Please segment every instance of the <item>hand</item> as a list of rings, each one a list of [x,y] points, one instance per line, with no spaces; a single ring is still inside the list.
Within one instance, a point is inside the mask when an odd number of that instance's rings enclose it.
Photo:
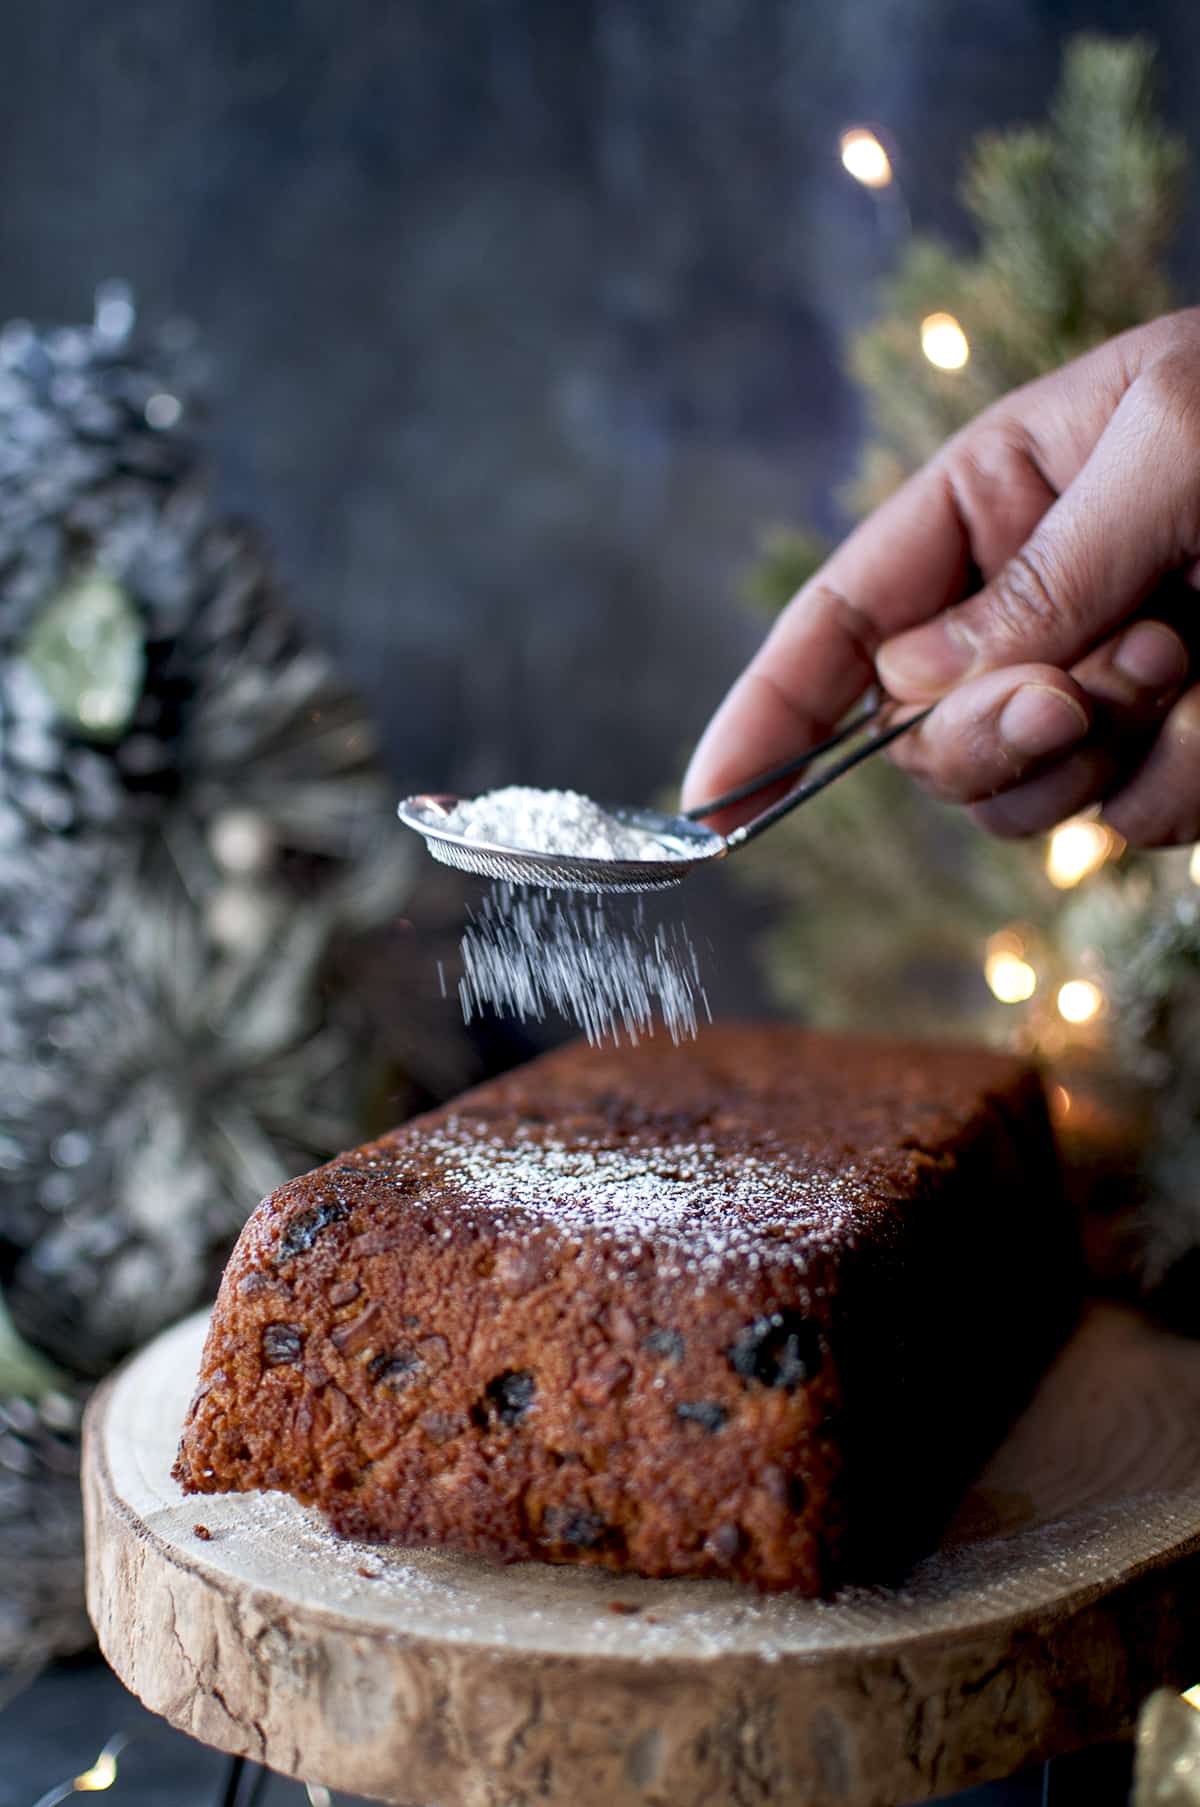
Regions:
[[[938,796],[969,805],[980,824],[1002,836],[1037,834],[1098,800],[1110,825],[1136,847],[1200,840],[1200,684],[1191,683],[1191,649],[1200,644],[1200,606],[1193,585],[1200,574],[1200,308],[1171,315],[1119,337],[987,409],[859,527],[789,605],[710,723],[692,759],[684,787],[685,807],[720,793],[823,738],[876,678],[905,705],[937,704],[927,721],[897,742],[892,756]],[[728,814],[729,823],[753,813],[757,799]]]

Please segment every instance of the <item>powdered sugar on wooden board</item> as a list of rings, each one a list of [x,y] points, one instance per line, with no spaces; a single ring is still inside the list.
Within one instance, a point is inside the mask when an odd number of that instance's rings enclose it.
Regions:
[[[403,1549],[349,1542],[336,1536],[316,1513],[279,1494],[226,1496],[219,1501],[241,1537],[286,1556],[289,1568],[307,1561],[326,1577],[335,1574],[357,1611],[420,1621],[424,1612],[436,1612],[439,1635],[449,1642],[485,1642],[515,1650],[555,1649],[566,1614],[580,1645],[592,1654],[659,1659],[683,1655],[704,1660],[743,1652],[772,1662],[799,1650],[833,1650],[873,1632],[882,1639],[905,1636],[910,1616],[950,1626],[964,1593],[969,1593],[982,1618],[1014,1609],[1013,1570],[1022,1574],[1022,1586],[1085,1585],[1112,1566],[1112,1543],[1123,1531],[1125,1509],[1097,1507],[1065,1521],[1031,1528],[1012,1536],[937,1552],[914,1566],[900,1587],[848,1587],[826,1602],[785,1595],[765,1596],[726,1582],[656,1581],[561,1565],[521,1564],[504,1566],[436,1549]],[[1167,1497],[1150,1496],[1142,1502],[1164,1545],[1187,1531],[1195,1515]]]
[[[195,1379],[205,1327],[202,1314],[161,1337],[110,1384],[104,1427],[97,1426],[91,1460],[102,1454],[118,1493],[168,1558],[214,1575],[223,1588],[241,1585],[242,1635],[265,1588],[317,1615],[332,1614],[354,1629],[521,1653],[695,1661],[742,1653],[768,1662],[916,1643],[929,1635],[961,1633],[966,1609],[974,1626],[1050,1607],[1075,1593],[1110,1586],[1130,1558],[1129,1525],[1135,1500],[1138,1567],[1144,1569],[1160,1553],[1194,1540],[1200,1519],[1200,1481],[1184,1450],[1153,1485],[1105,1498],[1088,1463],[1079,1464],[1072,1433],[1089,1412],[1107,1422],[1111,1389],[1096,1389],[1107,1343],[1101,1333],[1096,1358],[1081,1366],[1065,1356],[1030,1411],[1028,1433],[1042,1453],[1017,1477],[997,1458],[997,1481],[1029,1487],[1031,1524],[936,1552],[912,1569],[898,1588],[851,1588],[827,1603],[753,1592],[726,1582],[656,1581],[587,1569],[531,1564],[504,1567],[439,1551],[372,1546],[336,1538],[317,1513],[279,1494],[211,1496],[202,1508],[210,1539],[196,1539],[197,1505],[169,1478],[179,1428]],[[1191,1397],[1200,1359],[1193,1345],[1158,1334],[1164,1353],[1159,1381]],[[1118,1365],[1111,1376],[1118,1393],[1137,1364]],[[1119,1314],[1104,1309],[1119,1331],[1108,1340],[1120,1354]],[[1042,1518],[1041,1496],[1056,1501],[1049,1522]]]

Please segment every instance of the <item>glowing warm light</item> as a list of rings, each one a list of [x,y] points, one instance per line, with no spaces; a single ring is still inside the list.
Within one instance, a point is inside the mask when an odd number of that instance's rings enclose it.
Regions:
[[[920,333],[922,351],[929,362],[941,370],[954,371],[962,369],[970,358],[970,347],[964,331],[959,322],[950,314],[934,313],[922,320]]]
[[[1200,1685],[1195,1685],[1183,1691],[1181,1697],[1186,1702],[1194,1708],[1200,1709]]]
[[[1200,885],[1200,843],[1193,848],[1188,868],[1189,876],[1193,883]]]
[[[865,128],[854,128],[843,133],[840,142],[841,162],[848,174],[863,186],[874,189],[884,188],[890,184],[893,178],[892,168],[886,150],[874,133]]]
[[[92,1767],[74,1778],[73,1788],[75,1792],[96,1792],[106,1790],[112,1786],[118,1775],[116,1756],[107,1749],[101,1753]]]
[[[1072,888],[1100,868],[1115,850],[1116,836],[1100,822],[1087,819],[1076,819],[1060,825],[1051,836],[1046,857],[1046,872],[1052,884],[1061,889]]]
[[[1052,1094],[1052,1108],[1054,1116],[1059,1120],[1066,1118],[1071,1112],[1073,1100],[1069,1089],[1061,1085],[1056,1085]]]
[[[1033,966],[1013,952],[997,950],[989,952],[984,968],[986,980],[994,996],[1002,1003],[1021,1003],[1032,997],[1037,985],[1037,976]]]
[[[1056,1002],[1059,1014],[1066,1022],[1077,1025],[1089,1022],[1099,1014],[1104,1004],[1104,997],[1098,986],[1087,980],[1078,979],[1065,982],[1059,989]]]
[[[91,1767],[71,1779],[56,1785],[38,1799],[34,1807],[60,1807],[75,1793],[106,1791],[115,1784],[118,1774],[117,1758],[130,1742],[129,1734],[116,1733],[107,1741]]]

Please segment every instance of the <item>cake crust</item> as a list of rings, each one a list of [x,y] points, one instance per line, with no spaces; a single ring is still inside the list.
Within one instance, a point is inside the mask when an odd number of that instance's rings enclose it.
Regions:
[[[574,1561],[655,1576],[718,1575],[816,1595],[846,1579],[878,1577],[933,1535],[956,1493],[1023,1400],[1074,1311],[1075,1259],[1038,1078],[1021,1062],[990,1054],[810,1035],[787,1026],[714,1028],[692,1047],[558,1051],[279,1189],[249,1219],[223,1278],[175,1474],[189,1492],[279,1488],[320,1507],[343,1535],[474,1551],[504,1560]]]

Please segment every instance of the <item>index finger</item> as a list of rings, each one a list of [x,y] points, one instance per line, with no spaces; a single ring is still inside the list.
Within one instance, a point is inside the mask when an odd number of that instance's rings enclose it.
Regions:
[[[785,609],[711,721],[692,758],[683,786],[684,807],[692,807],[821,740],[874,680],[874,654],[882,641],[961,597],[971,564],[967,535],[942,473],[931,465],[911,479],[850,536]]]
[[[940,613],[963,597],[977,572],[986,581],[1020,548],[1085,461],[1131,379],[1126,335],[1016,392],[978,417],[854,531],[785,610],[709,724],[692,758],[683,786],[684,807],[692,807],[783,761],[823,738],[874,679],[875,652],[883,641]],[[753,813],[753,804],[740,806],[740,817]]]

